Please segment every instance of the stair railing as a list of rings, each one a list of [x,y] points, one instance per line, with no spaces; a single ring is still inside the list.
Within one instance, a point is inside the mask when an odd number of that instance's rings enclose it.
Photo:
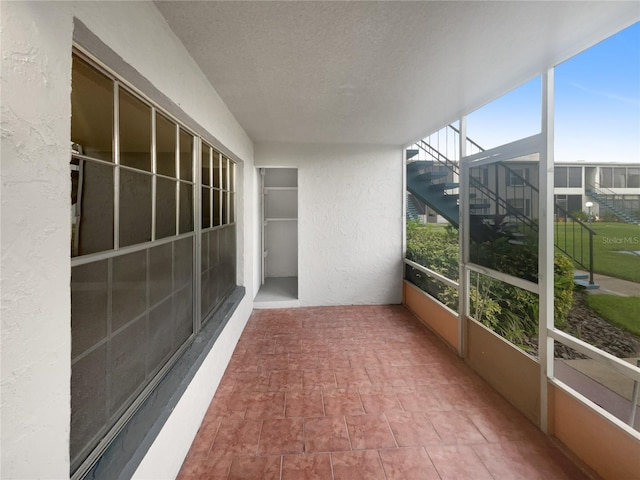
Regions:
[[[437,149],[427,142],[420,140],[415,144],[432,157],[436,161],[450,170],[450,172],[456,176],[459,175],[459,167],[458,162],[452,160],[442,153]]]
[[[587,225],[558,204],[554,202],[555,208],[565,220],[564,225],[564,233],[563,242],[559,235],[560,227],[556,221],[555,236],[555,246],[564,253],[571,257],[577,264],[589,272],[589,283],[594,285],[593,256],[593,236],[597,234]],[[537,193],[539,193],[538,188],[518,173],[502,162],[497,162],[511,175]],[[568,232],[567,228],[568,220],[571,220],[571,246],[568,245]],[[578,224],[578,234],[579,242],[576,241],[575,228]],[[585,253],[585,234],[588,242],[588,249]]]
[[[471,139],[467,137],[466,140],[467,144],[471,147],[468,151],[467,154],[472,154],[481,152],[485,151],[485,149]],[[457,136],[459,136],[460,132],[458,128],[451,124],[447,126],[454,131]]]
[[[524,231],[537,232],[537,226],[533,220],[524,214],[517,208],[481,182],[471,176],[470,181],[470,186],[476,190],[487,199],[496,204],[496,210],[495,214],[498,215],[502,212],[517,222]],[[416,145],[431,156],[437,162],[441,165],[446,167],[451,172],[454,179],[459,176],[459,162],[450,160],[448,157],[440,152],[434,147],[421,139]],[[447,181],[446,177],[443,181]],[[476,200],[483,200],[481,198]]]
[[[593,184],[589,184],[585,190],[590,193],[592,192],[601,195],[619,195],[612,190],[606,187],[601,187],[603,186],[597,187]]]
[[[589,283],[594,285],[593,254],[593,236],[597,234],[589,227],[571,214],[554,201],[555,209],[560,212],[565,220],[564,225],[564,243],[559,235],[560,228],[556,222],[554,245],[561,251],[569,256],[580,266],[589,271]],[[475,178],[471,177],[469,185],[481,191],[503,208],[508,214],[516,218],[521,225],[525,225],[530,228],[532,232],[538,232],[538,226],[532,219],[520,212],[507,201]],[[459,175],[459,167],[458,162],[453,161],[441,153],[431,145],[423,140],[415,143],[430,155],[435,160],[446,167],[455,175]],[[525,185],[530,193],[530,204],[533,204],[532,199],[533,192],[539,195],[538,188],[517,172],[502,162],[496,162],[496,165],[503,169],[506,175],[504,178],[517,178],[521,184],[523,195],[522,199],[525,200],[524,193]],[[480,152],[486,150],[470,138],[465,139],[472,148]],[[568,244],[567,220],[571,220],[571,236],[572,246]],[[454,125],[447,125],[456,135],[460,136],[460,132]],[[578,224],[579,245],[576,241],[575,229]],[[584,239],[586,234],[588,249],[585,254]]]
[[[554,238],[554,246],[570,257],[580,266],[589,272],[589,284],[594,285],[593,252],[593,236],[597,234],[581,221],[572,216],[569,212],[555,203],[555,207],[565,221],[561,222],[555,221]],[[565,235],[560,236],[561,229]],[[577,236],[576,233],[576,225],[578,225]],[[586,236],[586,246],[585,243],[585,234]]]
[[[622,198],[617,198],[624,196],[606,187],[597,187],[594,185],[588,185],[588,189],[585,189],[587,194],[595,195],[594,199],[605,207],[611,210],[620,217],[627,217],[626,220],[640,221],[640,219],[636,213],[631,209],[629,209]]]

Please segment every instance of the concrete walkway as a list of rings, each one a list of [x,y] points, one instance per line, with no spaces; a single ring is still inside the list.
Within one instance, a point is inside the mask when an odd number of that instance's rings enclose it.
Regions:
[[[555,373],[558,378],[602,407],[624,422],[628,422],[632,408],[631,404],[633,381],[629,378],[593,359],[571,360],[564,360],[556,359],[555,364],[556,368]],[[633,282],[599,274],[594,274],[594,282],[599,285],[599,289],[587,289],[588,294],[603,294],[625,296],[640,296],[640,284]],[[640,400],[636,408],[635,428],[640,430]],[[639,357],[621,359],[635,365]],[[587,272],[576,271],[576,273],[587,274]]]
[[[631,395],[633,387],[633,381],[627,377],[609,368],[594,360],[589,359],[579,360],[566,360],[556,359],[554,376],[612,414],[628,425],[631,413]],[[636,408],[634,428],[640,431],[640,401]],[[622,359],[631,363],[637,359]]]
[[[600,286],[600,289],[586,290],[591,294],[610,294],[624,296],[640,296],[640,283],[633,282],[599,274],[594,274],[594,282]],[[588,272],[576,271],[579,274],[588,274]]]

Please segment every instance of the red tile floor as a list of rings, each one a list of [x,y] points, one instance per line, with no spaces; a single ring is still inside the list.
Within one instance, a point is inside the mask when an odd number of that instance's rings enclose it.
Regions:
[[[242,335],[220,385],[181,469],[178,479],[280,479],[284,480],[467,479],[581,479],[588,478],[529,422],[473,372],[436,337],[401,306],[370,306],[362,307],[327,307],[254,311]]]

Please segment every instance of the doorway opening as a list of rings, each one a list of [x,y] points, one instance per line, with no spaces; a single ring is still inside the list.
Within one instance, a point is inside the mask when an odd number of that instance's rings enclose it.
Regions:
[[[256,308],[269,308],[298,306],[298,173],[296,168],[260,168],[261,196],[261,286],[254,301]]]

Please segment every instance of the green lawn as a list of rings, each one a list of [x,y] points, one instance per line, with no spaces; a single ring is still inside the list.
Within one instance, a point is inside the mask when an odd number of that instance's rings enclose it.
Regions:
[[[640,283],[640,256],[622,252],[629,252],[640,251],[640,226],[631,224],[596,222],[590,225],[596,233],[593,239],[594,255],[594,272]],[[572,229],[570,224],[556,223],[556,231],[555,240],[564,246],[565,238],[569,245],[572,240],[576,240],[576,248],[578,252],[580,242],[579,229]],[[585,234],[582,239],[582,245],[585,253],[585,260],[588,260],[588,238]]]
[[[601,316],[610,322],[617,325],[634,334],[640,336],[640,297],[623,297],[614,295],[595,294],[587,296],[587,304]]]

